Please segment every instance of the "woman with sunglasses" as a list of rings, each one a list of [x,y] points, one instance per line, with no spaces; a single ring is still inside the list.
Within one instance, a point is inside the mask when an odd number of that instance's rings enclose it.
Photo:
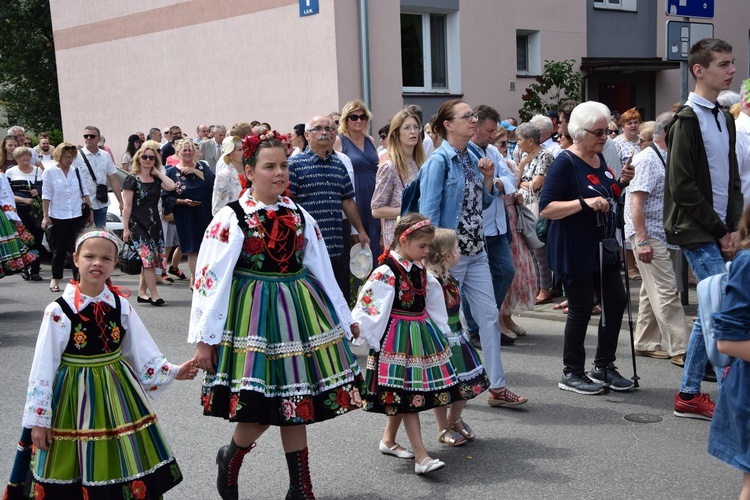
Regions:
[[[613,208],[614,203],[633,176],[633,169],[624,169],[619,182],[601,154],[606,141],[607,125],[610,112],[604,104],[590,101],[577,105],[569,116],[568,131],[574,144],[558,156],[549,169],[540,200],[540,215],[550,221],[547,239],[548,263],[554,274],[562,280],[568,297],[569,311],[564,332],[563,362],[565,371],[558,385],[560,389],[586,395],[601,394],[606,386],[615,391],[626,391],[634,388],[634,382],[621,376],[615,365],[617,344],[627,298],[620,274],[619,244],[615,240],[617,222]],[[592,369],[586,374],[584,342],[596,291],[601,296],[603,312],[599,322],[597,348]]]
[[[356,197],[356,201],[362,224],[370,239],[374,265],[377,258],[381,253],[381,224],[379,219],[372,216],[371,204],[376,182],[376,177],[379,161],[377,150],[372,137],[367,134],[373,116],[364,102],[360,100],[349,101],[344,107],[339,126],[339,133],[334,145],[334,149],[345,154],[351,159],[354,172],[354,185]]]
[[[129,136],[126,151],[123,155],[121,161],[121,168],[127,172],[130,172],[133,162],[133,158],[137,150],[141,147],[142,143],[140,138],[137,134],[133,134]]]
[[[159,211],[159,202],[162,190],[169,192],[175,190],[175,183],[166,174],[162,167],[159,152],[159,144],[155,141],[148,141],[133,155],[132,166],[132,174],[126,178],[123,184],[123,241],[132,242],[141,259],[142,265],[140,276],[137,302],[160,306],[166,302],[157,294],[155,269],[166,269],[166,260],[165,245]]]

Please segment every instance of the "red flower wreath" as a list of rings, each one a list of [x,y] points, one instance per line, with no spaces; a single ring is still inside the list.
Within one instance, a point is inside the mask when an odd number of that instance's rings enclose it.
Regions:
[[[245,137],[242,142],[243,157],[248,160],[251,164],[254,164],[254,158],[257,152],[258,146],[265,140],[275,139],[281,143],[285,150],[287,157],[292,153],[292,145],[290,140],[286,134],[279,134],[276,130],[272,130],[259,134],[253,134]]]

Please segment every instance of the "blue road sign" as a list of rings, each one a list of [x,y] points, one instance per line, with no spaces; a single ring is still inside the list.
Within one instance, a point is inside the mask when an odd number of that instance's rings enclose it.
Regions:
[[[714,0],[666,0],[666,12],[668,16],[687,17],[693,17],[711,19],[714,17]]]
[[[317,14],[319,13],[319,0],[299,0],[299,15],[302,17]]]

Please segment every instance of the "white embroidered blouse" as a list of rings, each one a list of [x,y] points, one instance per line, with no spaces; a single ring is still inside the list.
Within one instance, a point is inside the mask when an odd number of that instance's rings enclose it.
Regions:
[[[216,214],[206,230],[200,249],[196,266],[196,285],[193,294],[188,341],[192,343],[201,342],[212,345],[219,344],[223,335],[231,296],[232,276],[244,243],[244,233],[240,227],[234,209],[225,206]],[[303,208],[298,206],[288,197],[280,196],[275,205],[267,205],[253,197],[246,191],[239,199],[241,208],[249,215],[261,209],[270,209],[282,206],[292,209],[299,209],[305,217],[303,253],[303,265],[322,285],[337,312],[339,320],[348,338],[352,338],[349,326],[353,323],[348,305],[335,279],[330,258],[316,222]]]
[[[360,337],[352,343],[355,345],[367,345],[379,353],[381,340],[386,330],[397,289],[398,278],[388,265],[381,265],[374,270],[360,291],[355,307],[352,312],[353,320],[360,323]],[[442,287],[432,274],[427,273],[427,280],[425,302],[425,307],[428,317],[433,320],[443,334],[449,334],[451,330],[448,324],[448,316]],[[422,263],[410,261],[391,249],[391,254],[408,273],[414,265],[422,268]]]
[[[50,428],[52,423],[52,399],[53,385],[62,357],[71,335],[70,321],[58,303],[53,302],[46,307],[37,342],[28,385],[27,399],[24,409],[23,426],[27,428],[35,426]],[[135,372],[144,390],[152,396],[169,386],[178,373],[179,366],[167,362],[135,311],[125,298],[121,298],[121,324],[126,332],[120,346],[123,355]],[[83,300],[80,310],[84,309],[92,302],[104,302],[115,309],[115,295],[106,287],[97,297],[80,296]],[[68,284],[62,296],[73,311],[77,312],[74,302],[75,286]],[[165,365],[168,369],[162,370]]]

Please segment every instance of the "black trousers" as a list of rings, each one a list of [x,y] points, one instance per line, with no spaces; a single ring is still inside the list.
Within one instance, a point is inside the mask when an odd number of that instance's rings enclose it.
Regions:
[[[596,367],[604,367],[616,359],[616,350],[627,298],[618,266],[604,268],[601,275],[597,272],[570,277],[564,282],[569,308],[564,334],[564,350],[563,354],[564,372],[584,374],[585,368],[585,349],[584,345],[586,332],[594,304],[594,294],[598,293],[603,300],[602,315],[599,322],[597,347],[594,362]],[[602,327],[602,319],[606,319],[606,327]]]
[[[335,278],[347,303],[351,303],[351,274],[349,264],[350,259],[349,254],[352,246],[351,237],[351,226],[348,220],[342,220],[342,230],[344,246],[344,250],[339,258],[331,260]]]
[[[83,216],[70,219],[60,219],[50,218],[53,225],[52,234],[52,240],[50,244],[52,251],[52,278],[58,280],[63,278],[65,258],[68,253],[72,254],[75,250],[74,246],[76,238],[83,229],[85,224]],[[75,277],[78,272],[77,268],[73,264],[73,276]]]

